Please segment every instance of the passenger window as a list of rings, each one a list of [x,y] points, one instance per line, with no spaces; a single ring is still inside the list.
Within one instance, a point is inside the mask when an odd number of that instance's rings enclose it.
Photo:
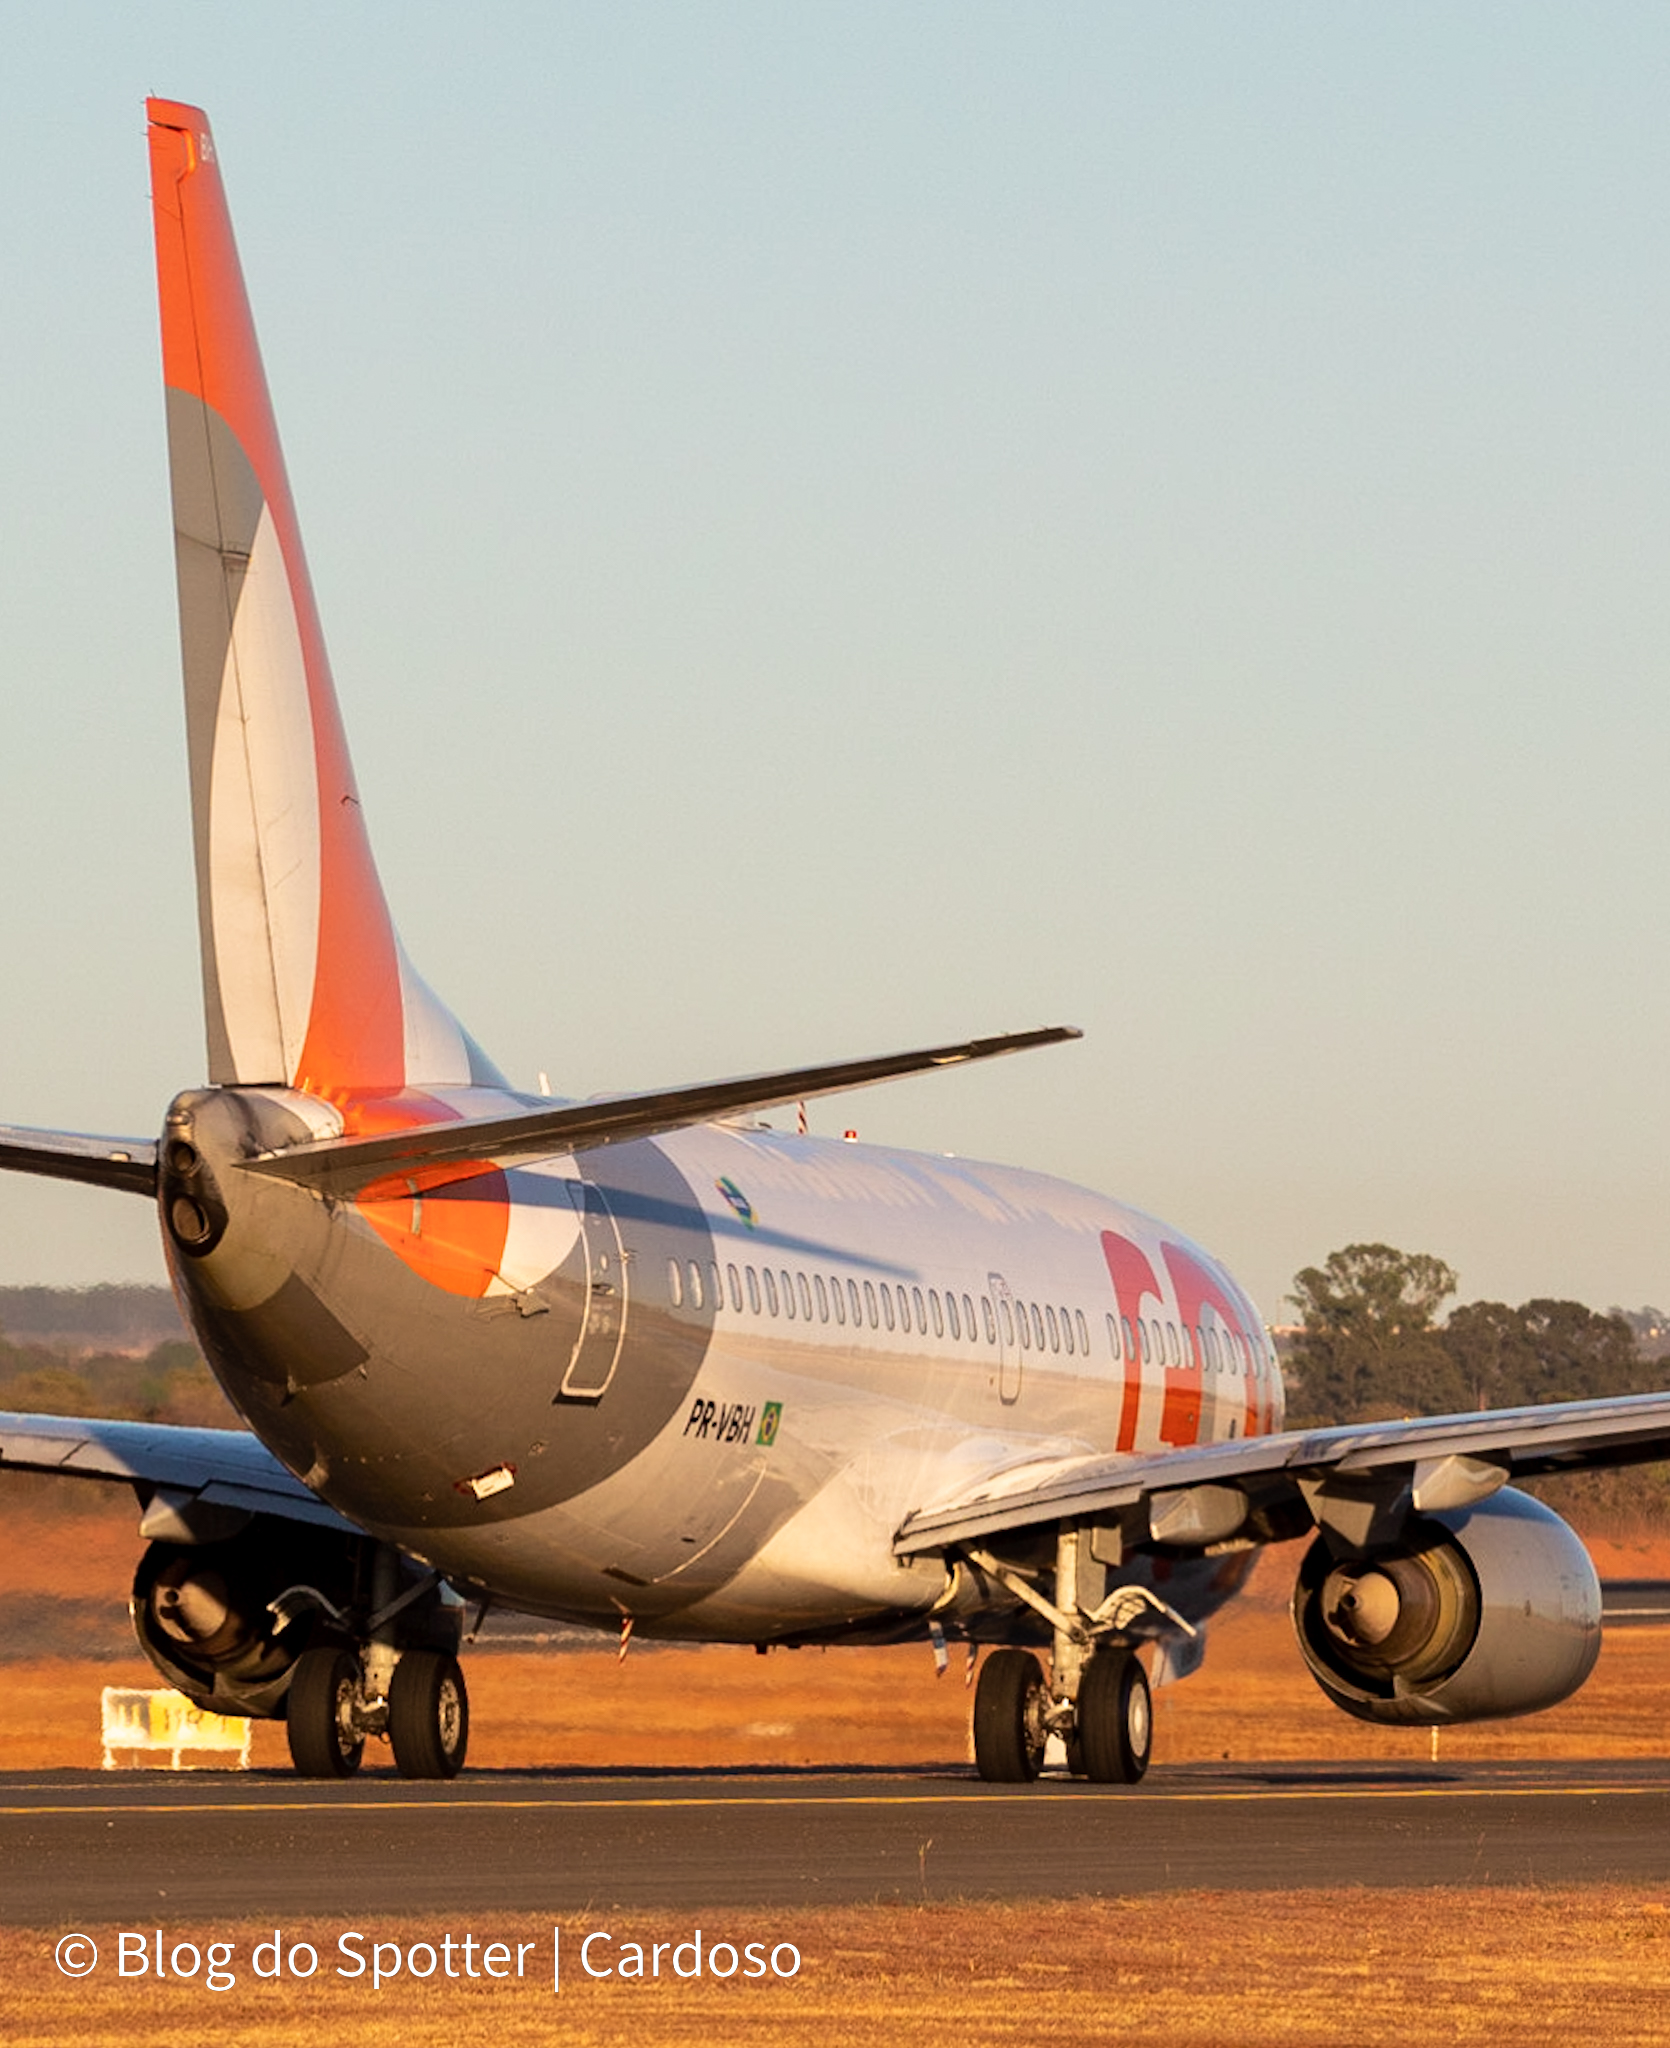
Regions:
[[[942,1337],[945,1333],[941,1299],[936,1289],[929,1289],[928,1300],[931,1311],[935,1337]]]
[[[867,1281],[863,1283],[863,1290],[867,1324],[873,1329],[879,1328],[879,1314],[874,1283]]]
[[[1031,1348],[1031,1336],[1027,1305],[1022,1302],[1016,1302],[1015,1307],[1020,1347],[1023,1351]]]
[[[912,1289],[912,1296],[916,1330],[922,1334],[927,1335],[927,1322],[923,1292],[919,1286]]]
[[[812,1316],[812,1307],[811,1292],[807,1276],[803,1271],[798,1271],[795,1277],[803,1320],[811,1321]]]
[[[1034,1335],[1036,1347],[1040,1352],[1044,1349],[1045,1339],[1043,1324],[1039,1306],[1033,1302],[1030,1311],[1031,1324]]]
[[[742,1308],[742,1292],[738,1267],[732,1262],[727,1268],[730,1295],[733,1311],[740,1313]]]
[[[1137,1329],[1140,1340],[1140,1349],[1141,1361],[1145,1366],[1151,1362],[1150,1334],[1148,1322],[1138,1319]]]
[[[1011,1304],[1008,1298],[1000,1299],[999,1307],[1001,1312],[1004,1342],[1011,1347],[1015,1346],[1016,1338]]]
[[[692,1306],[700,1310],[704,1305],[703,1282],[700,1264],[694,1260],[688,1262],[689,1295]]]
[[[1215,1330],[1208,1329],[1206,1337],[1209,1361],[1214,1372],[1222,1371],[1222,1358]]]
[[[1175,1367],[1181,1362],[1176,1325],[1168,1321],[1166,1325],[1167,1350],[1170,1363]]]
[[[773,1317],[779,1315],[779,1305],[775,1275],[768,1267],[763,1274],[764,1291],[768,1310]]]
[[[997,1331],[990,1297],[981,1296],[981,1306],[986,1342],[990,1345],[995,1345],[997,1341]],[[971,1318],[967,1324],[972,1338],[974,1326]],[[965,1295],[964,1300],[966,1309],[969,1298]]]
[[[1051,1352],[1060,1353],[1060,1336],[1056,1314],[1053,1306],[1046,1306],[1045,1317]]]
[[[948,1333],[951,1338],[960,1340],[961,1335],[956,1294],[948,1289],[944,1299],[944,1308]]]
[[[710,1297],[716,1309],[722,1307],[724,1302],[724,1293],[721,1281],[719,1264],[715,1261],[710,1261],[708,1270],[710,1282]]]
[[[863,1318],[858,1284],[856,1280],[850,1278],[847,1283],[848,1297],[851,1313],[851,1323],[855,1329],[861,1326]],[[871,1299],[873,1308],[873,1293]]]
[[[761,1312],[761,1303],[757,1271],[750,1264],[745,1268],[749,1309],[756,1315]]]
[[[879,1289],[885,1326],[890,1332],[895,1326],[893,1290],[884,1282]]]
[[[822,1323],[827,1324],[830,1318],[828,1292],[823,1275],[815,1275],[814,1280],[818,1319]]]
[[[669,1289],[672,1304],[676,1309],[682,1305],[682,1281],[680,1263],[675,1259],[669,1259],[668,1264]]]
[[[900,1328],[909,1333],[913,1328],[908,1290],[901,1284],[897,1291],[897,1302]]]
[[[1080,1355],[1088,1356],[1090,1350],[1086,1320],[1081,1308],[1074,1311]]]
[[[1121,1358],[1121,1344],[1118,1330],[1113,1313],[1108,1311],[1106,1319],[1111,1356],[1117,1361]]]

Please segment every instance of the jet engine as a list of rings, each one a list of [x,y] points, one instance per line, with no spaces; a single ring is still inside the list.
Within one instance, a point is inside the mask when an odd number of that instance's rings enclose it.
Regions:
[[[352,1605],[363,1566],[364,1539],[258,1516],[228,1540],[200,1543],[154,1540],[141,1555],[129,1607],[140,1646],[168,1683],[201,1706],[220,1714],[280,1715],[293,1664],[308,1645],[322,1608],[312,1601],[288,1625],[272,1613],[268,1604],[299,1585],[314,1589],[340,1611]]]
[[[1359,1555],[1339,1553],[1320,1535],[1302,1562],[1292,1609],[1300,1648],[1311,1673],[1333,1703],[1358,1718],[1378,1723],[1431,1725],[1529,1713],[1554,1705],[1576,1691],[1591,1671],[1600,1647],[1601,1594],[1592,1562],[1575,1533],[1553,1512],[1527,1496],[1505,1488],[1476,1506],[1409,1517],[1395,1546]]]

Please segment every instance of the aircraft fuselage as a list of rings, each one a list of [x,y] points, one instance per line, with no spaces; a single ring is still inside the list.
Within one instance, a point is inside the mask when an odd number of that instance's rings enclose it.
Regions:
[[[1274,1354],[1246,1296],[1208,1255],[1149,1216],[1043,1174],[737,1125],[712,1125],[425,1187],[415,1175],[342,1202],[240,1170],[238,1159],[343,1130],[343,1111],[295,1090],[234,1088],[180,1097],[164,1134],[161,1207],[176,1283],[210,1360],[235,1404],[288,1467],[341,1512],[464,1584],[531,1611],[656,1635],[753,1640],[885,1632],[948,1599],[944,1562],[894,1557],[891,1538],[906,1513],[1003,1466],[1091,1451],[1219,1442],[1280,1427],[1283,1397]],[[430,1098],[427,1119],[508,1114],[531,1098],[460,1088]],[[364,1101],[347,1107],[357,1130],[396,1112]]]

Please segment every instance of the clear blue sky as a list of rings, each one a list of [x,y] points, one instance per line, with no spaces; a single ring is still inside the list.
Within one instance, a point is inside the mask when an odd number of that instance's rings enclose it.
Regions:
[[[1042,1166],[1152,1207],[1226,1257],[1273,1318],[1297,1268],[1354,1239],[1383,1238],[1455,1263],[1466,1295],[1670,1298],[1670,952],[1660,938],[1670,852],[1670,122],[1670,11],[1660,6],[1144,6],[98,5],[2,6],[11,111],[0,138],[0,1121],[146,1134],[203,1065],[143,135],[145,91],[202,102],[213,117],[375,840],[411,954],[513,1075],[591,1094],[1067,1020],[1086,1042],[826,1108],[822,1127]],[[0,1176],[0,1282],[161,1277],[151,1218],[139,1203]]]

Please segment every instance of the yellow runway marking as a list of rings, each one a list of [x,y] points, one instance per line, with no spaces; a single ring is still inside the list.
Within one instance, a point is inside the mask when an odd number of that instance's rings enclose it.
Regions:
[[[365,1813],[418,1814],[482,1811],[631,1811],[722,1808],[749,1809],[946,1806],[959,1803],[982,1809],[999,1803],[1043,1806],[1049,1795],[1024,1792],[1013,1794],[836,1795],[831,1797],[702,1795],[639,1799],[466,1799],[453,1803],[438,1801],[230,1801],[161,1803],[47,1804],[0,1807],[0,1818],[79,1814],[93,1816],[226,1813],[230,1814]],[[1330,1787],[1177,1792],[1131,1795],[1148,1807],[1187,1803],[1249,1803],[1309,1800],[1512,1798],[1622,1797],[1670,1793],[1670,1780],[1641,1784],[1579,1784],[1552,1786]]]

